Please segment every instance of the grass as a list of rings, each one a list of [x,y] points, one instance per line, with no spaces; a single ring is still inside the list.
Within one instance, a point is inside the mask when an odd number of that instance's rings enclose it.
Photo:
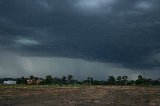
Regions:
[[[41,88],[56,88],[69,87],[78,87],[87,86],[85,85],[74,84],[70,85],[60,85],[56,84],[50,85],[25,85],[18,84],[14,85],[0,85],[0,88],[4,88],[13,89],[11,88],[17,89],[15,88],[19,89],[17,88],[22,89],[28,89]]]
[[[28,106],[32,104],[38,105],[39,106],[43,106],[47,104],[50,105],[50,104],[65,105],[71,106],[70,102],[76,105],[85,105],[90,104],[88,105],[98,104],[95,106],[105,105],[103,104],[116,105],[132,105],[136,104],[138,106],[148,106],[153,103],[158,105],[160,102],[160,94],[159,96],[160,91],[159,87],[153,86],[148,87],[150,86],[145,87],[141,86],[117,86],[107,85],[103,86],[99,85],[98,86],[94,85],[91,86],[87,85],[80,85],[74,84],[76,85],[0,85],[0,102],[2,106],[11,105],[21,105]]]

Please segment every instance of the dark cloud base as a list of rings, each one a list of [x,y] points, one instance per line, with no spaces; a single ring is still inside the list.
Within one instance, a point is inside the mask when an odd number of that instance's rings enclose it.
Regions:
[[[32,1],[24,0],[0,0],[0,47],[1,51],[5,50],[8,51],[13,51],[20,55],[26,56],[53,57],[60,57],[79,58],[91,61],[97,61],[114,63],[118,63],[130,68],[141,69],[152,69],[156,67],[160,67],[160,62],[154,57],[159,53],[160,47],[160,36],[159,38],[160,30],[160,8],[159,6],[160,2],[157,0],[139,0],[135,1],[123,0],[119,1],[117,0],[113,0],[113,2],[107,2],[103,0],[102,1],[94,0],[91,3],[91,0],[81,0],[83,1],[75,0],[68,0],[64,1],[56,0],[36,0]],[[20,42],[16,42],[18,38]]]

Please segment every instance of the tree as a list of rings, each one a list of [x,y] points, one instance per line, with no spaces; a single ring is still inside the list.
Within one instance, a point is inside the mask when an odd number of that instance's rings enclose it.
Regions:
[[[125,84],[126,84],[128,77],[129,76],[122,76],[122,83]]]
[[[32,75],[30,75],[30,80],[34,80],[34,76]]]
[[[140,76],[139,74],[138,79],[142,80],[143,78],[141,74]]]
[[[16,78],[16,83],[19,84],[27,84],[27,80],[22,76],[21,78]]]
[[[54,77],[53,80],[54,84],[61,84],[62,83],[62,79],[60,78]]]
[[[38,80],[38,77],[33,78],[36,80]]]
[[[66,84],[67,79],[64,75],[62,78],[62,83],[65,84]]]
[[[22,84],[27,84],[27,81],[22,75],[21,82],[22,80]]]
[[[73,76],[72,75],[68,75],[68,78],[67,79],[69,84],[73,82]]]
[[[89,85],[92,85],[93,79],[94,78],[88,77],[87,76],[87,81]]]
[[[112,76],[108,76],[109,78],[107,81],[108,84],[114,85],[116,82],[115,78]]]
[[[136,81],[136,85],[143,85],[144,79],[142,76],[143,75],[139,75],[137,80]]]
[[[120,85],[121,85],[121,80],[122,80],[121,76],[118,76],[116,80],[117,80],[117,84]]]
[[[52,84],[52,76],[51,75],[47,75],[45,79],[45,83],[48,84]]]
[[[135,85],[135,81],[133,80],[129,80],[128,82],[127,80],[127,85]]]

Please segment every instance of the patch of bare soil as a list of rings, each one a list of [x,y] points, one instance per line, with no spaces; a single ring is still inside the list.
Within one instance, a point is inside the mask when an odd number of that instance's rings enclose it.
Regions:
[[[86,86],[84,87],[69,87],[49,88],[36,88],[32,89],[14,88],[11,89],[7,88],[0,88],[0,106],[160,106],[160,88],[146,87],[132,87],[124,86],[126,87],[116,86]]]

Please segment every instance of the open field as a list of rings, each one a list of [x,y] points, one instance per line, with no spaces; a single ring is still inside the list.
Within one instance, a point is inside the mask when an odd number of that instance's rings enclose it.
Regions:
[[[68,87],[70,86],[65,87],[47,86],[0,86],[0,106],[160,106],[160,87],[139,87],[131,86],[133,87],[125,86],[74,86]]]

